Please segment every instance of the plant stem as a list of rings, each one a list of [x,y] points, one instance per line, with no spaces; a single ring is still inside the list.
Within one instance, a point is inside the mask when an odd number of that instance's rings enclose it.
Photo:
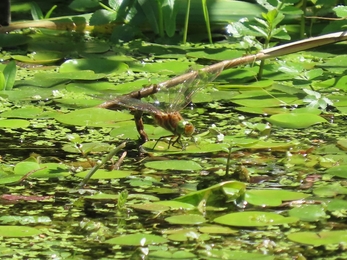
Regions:
[[[189,18],[190,8],[191,0],[188,0],[187,2],[187,6],[185,20],[184,26],[183,37],[183,42],[185,45],[187,38],[187,34],[188,28]]]

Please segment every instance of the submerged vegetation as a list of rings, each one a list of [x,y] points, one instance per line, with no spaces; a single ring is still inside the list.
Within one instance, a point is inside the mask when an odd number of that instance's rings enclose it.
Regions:
[[[200,73],[202,69],[217,63],[259,53],[267,53],[267,49],[308,37],[342,31],[345,26],[346,3],[342,1],[163,1],[74,1],[70,2],[69,12],[60,1],[12,2],[12,24],[1,27],[0,42],[2,63],[0,67],[0,173],[1,202],[0,233],[2,240],[0,251],[2,259],[280,259],[340,259],[346,257],[347,166],[345,126],[347,54],[343,31],[337,43],[301,51],[291,49],[291,54],[269,59],[256,60],[209,74]],[[195,134],[184,136],[183,132],[173,131],[174,124],[157,126],[150,114],[159,115],[163,111],[178,111],[186,106],[181,115],[195,126]],[[173,134],[181,137],[181,145],[168,145]],[[178,82],[177,75],[194,75]],[[117,100],[115,107],[100,105]],[[36,20],[23,22],[22,17]],[[141,101],[133,99],[138,92]]]

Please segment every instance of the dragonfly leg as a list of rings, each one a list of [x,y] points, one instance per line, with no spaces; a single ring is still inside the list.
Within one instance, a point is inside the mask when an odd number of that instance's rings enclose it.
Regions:
[[[172,139],[176,136],[170,135],[168,136],[163,136],[159,138],[158,139],[152,149],[153,151],[156,146],[157,146],[158,142],[165,138],[166,138],[170,137],[171,139],[170,138],[168,149],[170,148],[171,143]]]
[[[172,144],[172,146],[178,148],[182,148],[184,151],[185,146],[184,148],[182,141],[181,140],[181,135],[179,135],[172,143],[172,141],[174,137],[174,136],[170,139],[169,146],[170,147],[171,142]],[[179,147],[180,146],[175,146],[176,142],[177,143],[181,146]]]
[[[138,110],[134,112],[134,117],[137,130],[140,135],[141,141],[143,143],[144,143],[148,141],[148,137],[145,131],[144,130],[144,126],[142,118],[142,113],[143,112]]]

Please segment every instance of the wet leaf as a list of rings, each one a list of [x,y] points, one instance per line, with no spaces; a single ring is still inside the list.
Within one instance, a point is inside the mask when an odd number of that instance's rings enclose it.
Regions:
[[[289,234],[288,237],[290,240],[298,243],[307,244],[315,246],[334,244],[347,243],[347,231],[323,231],[321,232],[298,232]]]
[[[12,55],[12,58],[18,61],[25,62],[23,63],[40,64],[48,64],[53,63],[60,60],[64,58],[64,54],[59,52],[51,51],[44,51],[46,52],[41,51],[39,52],[35,52],[30,54],[26,56],[22,55]]]
[[[26,120],[16,119],[2,119],[4,120],[0,120],[0,128],[14,128],[12,129],[19,128],[27,128],[30,124],[30,122]]]
[[[92,175],[91,179],[116,179],[125,178],[133,174],[135,172],[130,171],[120,170],[116,170],[110,171],[103,169],[99,169]],[[90,172],[88,171],[84,171],[74,175],[81,178],[83,178]]]
[[[216,225],[211,225],[207,226],[203,226],[199,228],[199,231],[203,233],[214,234],[233,234],[238,232],[238,230],[234,230],[227,227]]]
[[[304,194],[304,193],[282,190],[278,190],[275,189],[271,190],[252,190],[246,191],[245,196],[245,200],[249,203],[260,206],[264,207],[267,206],[279,206],[284,202],[282,201],[298,200],[303,199],[309,196],[309,194]]]
[[[139,233],[137,234],[125,235],[113,238],[105,241],[107,243],[115,245],[139,246],[143,246],[150,245],[166,243],[169,241],[161,236],[159,236],[148,234],[143,234]]]
[[[327,121],[323,118],[315,114],[305,113],[283,113],[285,114],[280,114],[274,115],[267,119],[269,122],[277,126],[279,126],[285,128],[294,128],[298,129],[302,128],[306,128],[313,125],[320,123],[326,123]]]
[[[339,177],[343,178],[347,178],[347,165],[340,165],[338,166],[337,166],[327,169],[325,173],[330,175]]]
[[[281,215],[274,213],[269,212],[253,211],[249,211],[245,212],[241,212],[228,214],[214,219],[214,222],[221,224],[232,226],[255,227],[278,225],[289,224],[297,222],[300,219],[293,217],[285,217]]]
[[[246,251],[242,251],[225,249],[224,248],[222,249],[216,249],[206,250],[206,252],[202,251],[202,253],[207,255],[209,258],[216,259],[220,259],[241,260],[250,260],[254,259],[265,260],[272,260],[276,258],[273,256],[268,255],[264,255],[260,253],[251,253]]]
[[[206,222],[206,220],[203,216],[199,215],[191,214],[185,214],[183,215],[172,216],[164,219],[168,222],[171,224],[188,225],[199,225]]]
[[[40,230],[32,227],[20,226],[10,226],[2,225],[4,226],[0,226],[0,236],[5,237],[25,237],[36,236],[42,233]]]
[[[104,109],[98,108],[87,108],[73,111],[69,113],[61,115],[55,117],[56,120],[62,123],[70,125],[74,125],[94,127],[109,127],[116,126],[117,122],[122,121],[129,120],[133,118],[129,113],[127,113],[116,111],[112,111]]]
[[[72,59],[65,62],[60,66],[59,72],[62,73],[66,73],[79,72],[87,70],[92,71],[96,73],[121,73],[127,71],[128,67],[125,63],[104,59],[99,59],[95,58],[93,59]]]
[[[197,163],[193,161],[181,160],[166,160],[164,161],[157,161],[149,162],[145,163],[145,166],[149,168],[157,169],[158,170],[174,170],[189,171],[193,171],[200,170],[201,168],[201,166]]]
[[[38,118],[39,116],[43,111],[43,109],[38,107],[22,107],[24,108],[20,108],[6,111],[2,113],[1,112],[1,117],[8,118]]]
[[[314,189],[313,192],[316,195],[322,197],[334,197],[339,194],[347,194],[347,188],[335,185],[326,185],[328,186],[319,187]]]
[[[296,217],[303,221],[313,222],[314,221],[318,221],[326,218],[325,210],[324,209],[322,205],[302,205],[302,206],[294,208],[288,211],[290,217]]]

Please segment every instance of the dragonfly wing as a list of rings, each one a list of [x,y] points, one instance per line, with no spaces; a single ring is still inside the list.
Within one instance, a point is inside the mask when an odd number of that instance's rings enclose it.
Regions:
[[[206,72],[196,71],[195,77],[191,77],[184,82],[173,87],[165,87],[159,91],[156,95],[157,101],[154,103],[165,103],[160,105],[165,112],[173,112],[182,110],[185,107],[191,102],[194,95],[201,89],[205,87],[208,83],[212,81],[218,76],[222,69],[211,72],[205,73]]]
[[[129,97],[118,97],[116,103],[120,106],[141,111],[146,112],[153,114],[160,114],[162,113],[158,108],[151,104],[141,101],[141,100]]]

